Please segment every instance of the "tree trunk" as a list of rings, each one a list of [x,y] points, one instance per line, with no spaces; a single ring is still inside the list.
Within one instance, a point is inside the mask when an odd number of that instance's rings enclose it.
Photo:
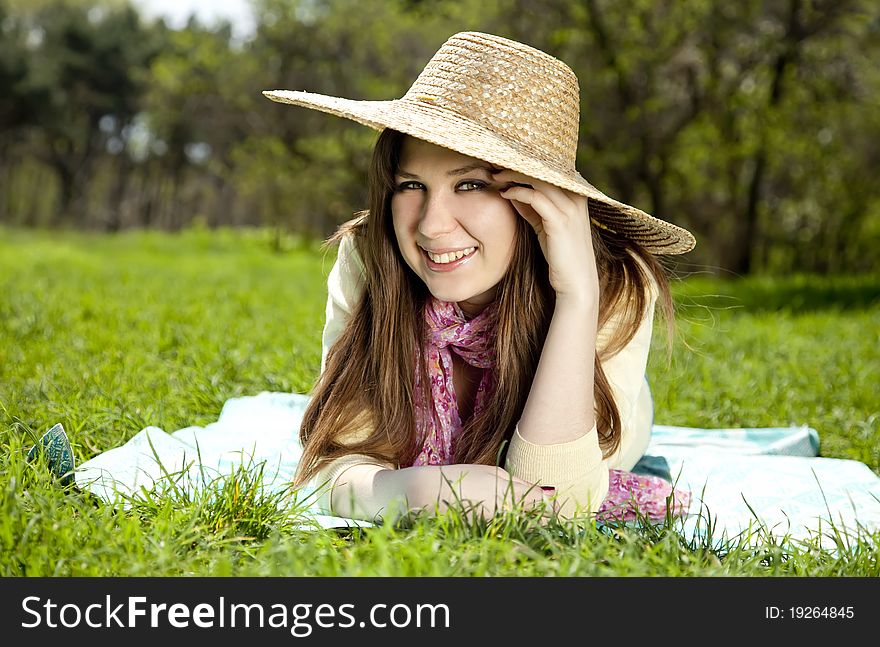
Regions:
[[[751,177],[748,183],[747,202],[736,240],[738,241],[732,260],[731,269],[738,274],[748,274],[752,269],[753,256],[757,234],[757,217],[762,197],[767,159],[766,144],[762,136],[761,142],[753,158],[753,165]],[[790,0],[788,17],[782,50],[776,57],[773,67],[773,79],[765,113],[770,114],[781,102],[783,96],[784,80],[787,69],[797,61],[799,54],[799,47],[804,37],[804,32],[801,17],[801,0]]]
[[[103,224],[105,231],[112,232],[118,232],[122,227],[122,208],[128,189],[130,174],[132,166],[130,160],[124,152],[117,156],[115,163],[116,170],[114,186],[109,193],[107,201],[105,205],[105,216]]]

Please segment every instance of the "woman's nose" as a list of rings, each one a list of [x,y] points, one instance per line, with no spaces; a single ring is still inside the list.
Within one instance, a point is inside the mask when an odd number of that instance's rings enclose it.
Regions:
[[[439,194],[434,194],[427,197],[419,223],[419,232],[428,239],[433,240],[453,231],[457,226],[457,219],[454,206],[449,199]]]

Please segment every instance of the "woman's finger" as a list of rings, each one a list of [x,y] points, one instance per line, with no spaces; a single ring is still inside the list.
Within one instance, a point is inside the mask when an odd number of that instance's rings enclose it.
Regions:
[[[496,182],[504,183],[508,181],[530,185],[533,189],[542,193],[560,210],[571,210],[576,206],[573,198],[573,194],[561,188],[544,181],[533,178],[520,173],[509,170],[505,170],[491,175]]]
[[[548,509],[552,509],[552,500],[548,495],[548,493],[538,486],[533,486],[517,494],[515,501],[512,502],[515,507],[526,510],[529,510],[543,506]],[[508,504],[512,503],[508,501]]]
[[[535,485],[521,478],[512,475],[508,472],[505,471],[508,480],[513,482],[515,486],[522,488],[527,488],[532,487]]]
[[[535,219],[536,214],[545,226],[555,224],[556,220],[554,217],[559,211],[555,204],[545,195],[534,189],[529,189],[522,187],[512,187],[504,191],[498,193],[506,199],[510,199],[528,205],[532,208],[530,212],[525,209],[526,213],[520,212],[523,216],[534,228],[539,224]]]
[[[510,201],[515,210],[529,223],[536,233],[540,233],[543,228],[543,219],[539,213],[531,206],[523,202],[509,198]]]

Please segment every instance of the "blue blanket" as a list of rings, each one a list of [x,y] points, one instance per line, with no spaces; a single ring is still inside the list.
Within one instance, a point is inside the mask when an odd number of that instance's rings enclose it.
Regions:
[[[856,535],[862,530],[876,532],[880,527],[880,478],[865,465],[856,461],[816,457],[820,445],[817,431],[809,427],[709,429],[654,425],[650,446],[634,471],[661,475],[693,493],[693,504],[682,529],[687,533],[705,533],[708,518],[715,524],[713,535],[719,542],[760,527],[777,537],[808,538],[826,532],[830,518],[838,529]],[[258,395],[227,399],[217,421],[203,427],[191,426],[169,433],[157,427],[147,427],[121,446],[102,453],[80,466],[75,473],[76,485],[111,503],[119,503],[118,493],[131,495],[141,490],[162,487],[171,473],[178,487],[197,489],[244,466],[263,464],[263,484],[268,492],[285,492],[302,453],[297,431],[309,397],[301,394],[263,392]],[[324,515],[311,508],[303,525],[330,527],[372,525],[366,522]],[[314,500],[314,490],[306,487],[297,494],[297,502]]]
[[[655,425],[645,459],[660,457],[667,463],[671,480],[694,494],[694,502],[684,526],[684,531],[705,533],[708,518],[717,523],[713,534],[721,541],[749,532],[757,544],[768,532],[778,538],[788,535],[794,539],[820,538],[823,546],[835,547],[834,538],[828,535],[830,519],[836,528],[855,538],[863,530],[876,533],[880,527],[880,478],[866,465],[857,461],[818,457],[819,437],[816,430],[806,426],[779,428],[703,429]]]

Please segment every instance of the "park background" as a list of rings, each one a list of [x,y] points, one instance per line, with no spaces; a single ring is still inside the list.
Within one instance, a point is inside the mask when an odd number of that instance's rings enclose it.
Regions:
[[[265,89],[298,89],[369,101],[401,97],[430,57],[450,34],[466,29],[502,34],[542,49],[571,65],[581,82],[581,138],[576,162],[581,173],[607,194],[692,230],[700,244],[687,259],[712,273],[863,272],[877,268],[880,239],[880,203],[875,178],[880,159],[880,8],[868,0],[657,1],[485,0],[444,1],[396,0],[253,0],[247,26],[194,20],[174,30],[124,0],[97,2],[46,0],[1,0],[0,17],[0,222],[15,225],[116,231],[132,227],[177,230],[197,222],[209,227],[266,225],[310,237],[322,237],[366,203],[364,176],[375,131],[322,113],[269,103],[260,93]]]
[[[520,40],[559,57],[574,69],[581,83],[581,136],[577,162],[580,172],[605,193],[691,230],[699,243],[688,255],[663,259],[673,276],[677,331],[671,364],[666,362],[663,327],[656,327],[649,367],[657,423],[711,428],[809,425],[819,430],[822,456],[859,460],[880,474],[880,195],[876,181],[880,160],[880,4],[866,0],[665,1],[387,0],[253,0],[246,25],[163,20],[126,1],[0,0],[0,571],[3,575],[374,574],[878,575],[879,535],[833,554],[765,537],[761,549],[716,546],[661,530],[553,534],[516,519],[476,526],[453,521],[353,535],[297,534],[297,524],[245,474],[217,499],[152,498],[122,516],[62,488],[23,457],[37,436],[62,421],[80,462],[120,444],[150,424],[169,431],[215,421],[225,400],[266,390],[308,393],[318,375],[326,276],[334,258],[318,244],[365,203],[365,173],[376,131],[323,113],[274,104],[260,94],[263,89],[295,89],[377,101],[401,96],[440,45],[457,30],[480,30]]]

